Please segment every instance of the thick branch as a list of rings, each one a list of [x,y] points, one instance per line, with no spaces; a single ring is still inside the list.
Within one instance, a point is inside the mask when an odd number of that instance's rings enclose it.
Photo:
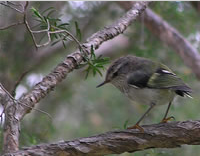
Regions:
[[[185,39],[179,32],[168,23],[150,9],[146,9],[144,13],[144,23],[147,28],[163,42],[173,49],[174,49],[176,53],[180,56],[186,65],[191,68],[193,72],[199,80],[200,78],[200,55],[198,51],[192,46],[190,42]],[[120,3],[125,9],[129,9],[132,3],[133,2],[122,2]]]
[[[177,122],[148,125],[143,126],[144,130],[144,133],[140,132],[137,130],[131,130],[113,131],[98,135],[90,137],[77,139],[72,141],[64,141],[56,143],[39,145],[26,148],[15,153],[2,155],[5,156],[28,156],[26,155],[33,156],[53,156],[57,155],[74,156],[100,156],[110,154],[118,154],[126,152],[133,152],[151,148],[175,148],[185,144],[192,145],[200,145],[200,121],[185,121],[183,122]]]
[[[77,49],[77,51],[70,55],[66,57],[66,59],[58,65],[57,66],[53,71],[43,78],[43,80],[39,83],[34,86],[32,90],[20,99],[21,102],[29,106],[30,107],[26,107],[23,105],[18,104],[15,111],[11,112],[14,119],[14,121],[10,120],[6,121],[6,123],[4,131],[4,137],[6,141],[6,143],[10,143],[10,145],[13,141],[16,145],[16,146],[11,148],[5,147],[4,147],[5,151],[3,152],[15,151],[18,147],[18,140],[17,142],[15,138],[16,138],[15,134],[20,134],[18,133],[19,128],[19,123],[26,114],[31,111],[31,107],[32,107],[48,94],[49,92],[53,90],[54,87],[66,77],[68,73],[69,73],[75,69],[75,67],[83,61],[82,53],[81,53]],[[144,11],[147,6],[149,2],[138,2],[136,3],[135,3],[132,9],[125,14],[125,15],[112,25],[107,27],[91,36],[83,46],[88,53],[89,56],[90,49],[92,45],[96,49],[104,42],[115,37],[116,36],[124,32],[129,25]],[[13,130],[12,132],[9,130]],[[18,139],[18,135],[17,136]]]
[[[3,140],[4,144],[4,151],[13,151],[18,150],[18,146],[15,145],[18,145],[19,129],[19,123],[18,123],[13,115],[13,111],[14,112],[16,107],[14,102],[10,97],[6,90],[5,89],[0,82],[0,105],[2,105],[4,110],[5,118],[8,120],[5,120],[4,127],[4,136]],[[13,124],[17,126],[10,126],[10,124]],[[7,141],[9,140],[13,140],[11,142]],[[0,120],[2,121],[2,115]]]

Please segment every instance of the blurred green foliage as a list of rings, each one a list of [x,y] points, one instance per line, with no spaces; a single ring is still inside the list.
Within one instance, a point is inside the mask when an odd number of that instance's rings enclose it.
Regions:
[[[51,121],[46,115],[33,111],[25,117],[21,125],[20,142],[21,147],[33,145],[46,142],[65,140],[70,140],[81,137],[85,137],[116,129],[124,129],[126,126],[134,124],[149,106],[137,105],[134,104],[110,84],[96,90],[96,86],[103,81],[104,77],[96,76],[97,77],[89,76],[87,80],[84,79],[85,76],[84,69],[79,69],[69,74],[66,80],[60,83],[48,96],[43,99],[37,107],[50,113],[53,119]],[[195,120],[200,118],[199,110],[200,92],[200,84],[192,72],[175,52],[161,42],[141,23],[135,21],[123,35],[127,37],[130,44],[125,48],[112,51],[116,45],[111,45],[111,53],[103,55],[109,57],[113,60],[123,55],[131,54],[162,62],[168,66],[194,90],[193,99],[183,98],[177,98],[174,102],[170,110],[169,115],[173,115],[177,121],[190,120]],[[28,81],[32,74],[40,74],[45,75],[51,71],[65,56],[75,50],[75,44],[67,44],[65,49],[61,46],[55,49],[53,53],[34,66],[37,58],[39,58],[48,51],[54,50],[50,45],[47,50],[43,49],[35,50],[29,34],[25,31],[23,26],[18,26],[8,30],[0,31],[0,80],[8,89],[12,87],[15,81],[20,77],[21,73],[32,67],[34,68],[23,80],[21,84],[29,90],[32,87]],[[121,16],[125,12],[116,3],[112,2],[31,2],[31,5],[41,11],[43,11],[52,6],[59,11],[60,19],[65,23],[78,22],[81,33],[82,41],[98,30],[111,23]],[[195,34],[199,31],[200,25],[199,15],[189,2],[154,2],[150,7],[174,27],[187,39],[191,34]],[[199,146],[183,146],[182,148],[170,149],[151,149],[134,153],[135,154],[127,153],[122,154],[119,156],[165,156],[180,155],[184,156],[193,155],[199,155],[200,151]],[[142,124],[158,123],[162,118],[167,106],[155,107]],[[10,10],[6,10],[9,14],[6,16],[0,16],[6,23],[11,22],[18,17]],[[74,25],[67,28],[75,34]],[[1,127],[0,135],[1,139],[2,131]]]

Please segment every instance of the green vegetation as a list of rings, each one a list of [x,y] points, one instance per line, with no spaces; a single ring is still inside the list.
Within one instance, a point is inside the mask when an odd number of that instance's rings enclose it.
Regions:
[[[192,72],[172,49],[166,46],[139,22],[135,22],[131,26],[124,34],[129,43],[127,47],[116,49],[115,46],[120,46],[121,42],[117,45],[109,41],[111,45],[107,51],[103,51],[103,57],[97,55],[92,46],[91,51],[92,55],[85,60],[82,67],[69,74],[67,78],[57,86],[55,90],[42,100],[38,107],[52,115],[52,121],[44,114],[34,111],[34,110],[24,118],[21,126],[20,147],[33,145],[46,142],[53,142],[63,140],[70,140],[81,137],[85,137],[116,129],[123,129],[130,125],[134,124],[145,111],[148,106],[138,105],[133,104],[129,99],[125,97],[115,88],[109,84],[97,89],[96,86],[104,80],[105,70],[100,70],[108,67],[109,57],[113,60],[123,55],[131,54],[148,58],[161,62],[167,65],[193,89],[193,99],[185,98],[177,98],[171,108],[169,114],[174,116],[177,121],[192,120],[196,120],[200,118],[199,108],[200,96],[200,84]],[[12,88],[23,72],[32,69],[20,84],[28,90],[32,87],[29,81],[35,73],[37,81],[39,74],[45,75],[51,71],[57,64],[78,47],[76,43],[68,43],[67,37],[62,34],[51,36],[53,41],[52,46],[35,50],[29,33],[24,31],[24,26],[20,25],[0,32],[0,82],[8,88]],[[77,38],[83,42],[92,34],[106,25],[110,24],[122,15],[124,12],[115,2],[31,2],[33,14],[37,17],[30,17],[29,21],[36,19],[40,21],[40,28],[45,29],[48,27],[47,18],[52,26],[72,32]],[[191,6],[189,2],[154,2],[151,6],[152,11],[153,10],[167,21],[181,33],[186,38],[192,35],[196,35],[199,31],[200,22],[198,12]],[[193,146],[183,146],[182,148],[170,149],[151,149],[134,153],[135,154],[125,153],[119,156],[166,156],[179,155],[183,156],[194,155],[199,155],[200,151],[199,146],[195,145]],[[142,123],[143,124],[159,123],[162,118],[168,105],[156,107]],[[18,20],[21,17],[11,10],[6,10],[0,5],[0,21],[6,21],[8,24],[13,22],[13,18]],[[47,55],[39,62],[36,60],[44,55]],[[2,127],[0,127],[0,138],[2,135]],[[40,40],[44,35],[39,35]],[[10,15],[4,15],[8,11]],[[58,14],[54,15],[55,11]]]

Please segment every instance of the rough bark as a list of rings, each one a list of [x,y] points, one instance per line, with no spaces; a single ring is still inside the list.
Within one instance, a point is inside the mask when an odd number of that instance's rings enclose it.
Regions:
[[[5,119],[4,128],[4,136],[3,140],[4,144],[4,149],[5,151],[5,147],[7,151],[11,151],[11,149],[17,150],[19,148],[15,145],[18,144],[19,132],[18,127],[19,129],[19,125],[17,126],[10,126],[10,124],[16,124],[16,121],[14,115],[13,117],[13,112],[14,112],[16,107],[14,102],[9,96],[2,88],[2,86],[0,83],[0,105],[2,105],[5,111],[4,110],[6,121]],[[12,138],[12,141],[11,142],[7,140],[11,140]],[[0,122],[2,122],[2,119],[0,119],[1,120]]]
[[[189,41],[185,38],[174,28],[168,23],[150,9],[146,9],[144,13],[144,23],[147,28],[165,44],[166,44],[174,50],[181,58],[187,66],[191,68],[191,69],[198,79],[200,79],[200,55],[197,49],[194,48]],[[123,8],[128,9],[132,6],[130,5],[134,2],[122,2],[120,3]]]
[[[129,130],[113,131],[90,137],[77,139],[72,141],[64,141],[55,143],[47,144],[43,144],[26,148],[23,149],[14,153],[6,154],[2,156],[100,156],[110,154],[119,154],[125,152],[133,152],[147,149],[152,148],[175,148],[185,144],[194,145],[200,145],[200,121],[184,121],[182,122],[177,122],[148,125],[143,126],[145,132],[143,133],[137,130]]]
[[[4,152],[6,153],[12,151],[16,151],[19,146],[18,136],[19,132],[19,123],[27,113],[31,111],[29,107],[33,107],[51,91],[55,88],[58,83],[65,79],[68,73],[72,72],[74,68],[83,61],[82,54],[78,50],[65,58],[53,71],[43,78],[43,80],[34,86],[32,90],[21,98],[20,101],[25,104],[29,106],[28,108],[20,104],[10,106],[16,109],[6,109],[7,113],[6,120],[4,128],[4,140],[7,142],[4,142]],[[132,9],[130,10],[121,18],[112,25],[106,27],[102,30],[94,34],[89,38],[88,38],[87,42],[83,44],[89,56],[91,45],[97,50],[101,44],[106,41],[113,38],[118,35],[124,32],[129,25],[144,11],[147,6],[149,2],[138,2],[134,4]],[[13,145],[10,147],[7,145]]]

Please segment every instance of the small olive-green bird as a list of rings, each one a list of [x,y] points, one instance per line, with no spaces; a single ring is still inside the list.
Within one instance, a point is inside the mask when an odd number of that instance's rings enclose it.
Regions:
[[[120,58],[114,61],[110,66],[107,71],[106,76],[104,82],[98,85],[97,88],[105,84],[110,83],[114,85],[118,89],[136,103],[141,104],[149,105],[149,108],[134,126],[128,127],[130,129],[136,128],[142,131],[144,129],[138,125],[154,106],[168,104],[166,112],[161,122],[166,122],[173,117],[167,117],[168,112],[173,100],[176,95],[182,96],[186,96],[191,97],[190,95],[192,91],[190,87],[187,85],[174,73],[165,65],[161,63],[152,61],[148,59],[129,55]]]

